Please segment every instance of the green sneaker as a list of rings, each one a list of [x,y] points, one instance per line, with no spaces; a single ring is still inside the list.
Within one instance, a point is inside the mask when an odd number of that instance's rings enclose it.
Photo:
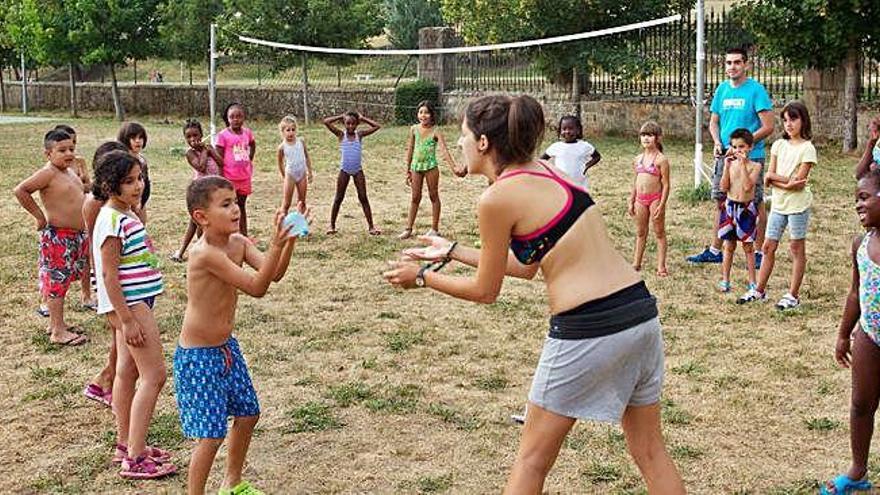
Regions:
[[[221,489],[218,493],[218,495],[265,495],[265,493],[252,486],[248,481],[242,480],[239,484],[234,487],[230,489]]]

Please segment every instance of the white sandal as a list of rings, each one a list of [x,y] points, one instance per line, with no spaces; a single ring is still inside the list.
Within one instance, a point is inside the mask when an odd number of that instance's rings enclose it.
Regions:
[[[776,304],[776,308],[780,310],[794,309],[800,306],[799,299],[787,292]]]

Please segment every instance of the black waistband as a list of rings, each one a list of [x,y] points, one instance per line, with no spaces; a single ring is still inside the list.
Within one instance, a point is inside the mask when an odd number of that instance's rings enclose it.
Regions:
[[[549,337],[558,339],[573,340],[600,337],[616,333],[657,317],[658,313],[655,297],[651,295],[643,281],[599,299],[587,302],[571,310],[566,311],[551,317]]]
[[[651,297],[644,281],[640,281],[601,298],[588,301],[572,309],[559,313],[554,316],[565,316],[578,314],[588,312],[595,312],[604,311],[634,301]]]

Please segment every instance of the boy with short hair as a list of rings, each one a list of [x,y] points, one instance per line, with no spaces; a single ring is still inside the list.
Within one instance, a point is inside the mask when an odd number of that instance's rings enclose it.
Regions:
[[[221,176],[208,176],[192,181],[187,192],[187,204],[191,217],[203,231],[203,236],[192,246],[187,267],[187,305],[181,334],[174,358],[174,375],[177,402],[184,435],[198,440],[190,462],[188,477],[188,493],[202,495],[216,454],[226,435],[228,416],[234,416],[227,459],[226,474],[220,494],[258,495],[262,493],[240,477],[250,440],[260,413],[259,402],[237,341],[232,335],[235,311],[239,290],[255,297],[264,296],[271,282],[280,280],[286,272],[296,239],[289,236],[291,226],[284,226],[281,212],[276,213],[276,230],[266,253],[260,253],[246,237],[239,233],[239,210],[233,184]],[[250,273],[242,268],[244,262],[258,272]]]
[[[87,342],[88,338],[75,327],[67,325],[64,319],[64,299],[71,283],[81,277],[87,260],[88,243],[81,212],[84,196],[83,182],[71,168],[75,158],[74,145],[69,133],[53,129],[44,136],[44,146],[47,163],[33,174],[15,187],[14,193],[18,201],[36,220],[37,229],[40,233],[39,276],[41,296],[46,299],[49,312],[49,341],[55,344],[76,346]],[[39,191],[45,213],[31,195]]]
[[[81,279],[82,295],[82,306],[87,309],[93,310],[97,310],[97,304],[92,291],[93,291],[90,277],[90,250],[88,250],[87,257],[83,271],[83,275]],[[75,156],[72,168],[76,174],[82,181],[85,194],[88,194],[91,190],[92,183],[86,159],[79,154],[75,154]],[[69,133],[73,143],[75,152],[77,147],[77,135],[75,131],[71,126],[64,124],[59,124],[54,129]]]
[[[730,274],[736,242],[740,241],[746,257],[748,273],[748,290],[756,288],[756,277],[754,243],[757,230],[758,211],[755,201],[756,185],[760,179],[762,164],[749,160],[749,154],[754,144],[754,137],[750,131],[740,128],[731,133],[729,151],[725,161],[719,190],[726,193],[725,207],[720,213],[718,236],[724,243],[721,271],[722,279],[717,286],[722,293],[731,291]]]

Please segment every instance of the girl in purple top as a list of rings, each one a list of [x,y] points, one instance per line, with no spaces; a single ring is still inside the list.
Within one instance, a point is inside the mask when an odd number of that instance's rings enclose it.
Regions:
[[[341,154],[340,170],[337,179],[336,192],[331,212],[330,227],[326,234],[333,234],[337,233],[336,224],[339,210],[351,177],[353,178],[359,199],[367,221],[370,235],[380,235],[381,231],[374,226],[366,189],[366,180],[361,165],[362,139],[378,130],[381,126],[371,119],[356,112],[351,111],[344,114],[324,119],[323,124],[339,139]],[[362,131],[357,129],[362,121],[370,127]],[[343,121],[344,129],[340,129],[335,123]]]
[[[188,165],[193,169],[193,180],[210,175],[222,175],[223,159],[210,143],[203,142],[203,130],[199,120],[189,119],[185,122],[183,129],[184,137],[189,149],[185,154]],[[201,237],[201,231],[191,218],[180,249],[168,257],[170,260],[179,263],[184,261],[184,254],[190,242],[197,233]]]

